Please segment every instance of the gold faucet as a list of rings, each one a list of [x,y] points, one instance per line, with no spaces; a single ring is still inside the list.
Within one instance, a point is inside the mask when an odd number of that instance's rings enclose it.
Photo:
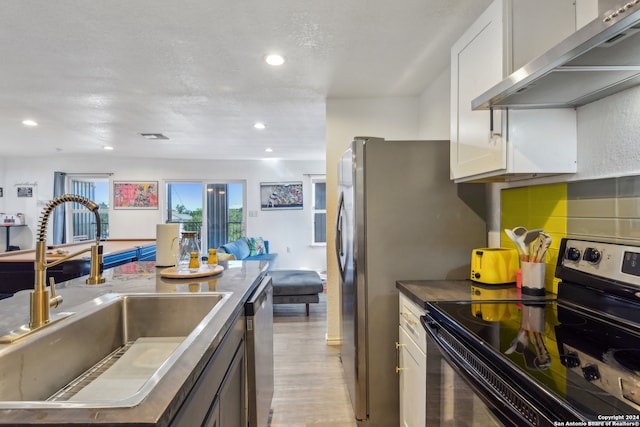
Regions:
[[[86,279],[86,284],[95,284],[104,283],[106,279],[102,276],[103,262],[103,248],[100,244],[100,229],[99,206],[90,200],[81,196],[73,194],[64,194],[53,199],[48,203],[41,215],[36,241],[35,260],[35,272],[34,289],[30,295],[30,322],[7,334],[0,337],[0,343],[11,343],[45,326],[68,316],[72,313],[59,313],[51,320],[49,313],[49,308],[58,306],[62,301],[62,297],[55,294],[54,279],[50,278],[51,298],[45,282],[47,268],[55,266],[69,259],[86,252],[91,252],[90,276]],[[46,233],[48,220],[51,213],[57,206],[67,202],[72,202],[82,204],[95,214],[97,228],[95,245],[65,256],[50,263],[46,263]]]
[[[45,325],[50,322],[49,307],[57,307],[62,301],[62,297],[55,294],[54,279],[50,277],[51,298],[46,287],[46,272],[47,268],[55,266],[69,259],[86,252],[91,252],[90,273],[89,277],[86,281],[87,284],[95,284],[104,283],[105,279],[102,275],[103,262],[102,251],[103,247],[100,243],[100,228],[99,206],[94,202],[84,197],[73,194],[64,194],[51,200],[42,212],[36,240],[35,259],[35,280],[34,289],[31,293],[30,302],[30,321],[27,329],[33,330]],[[46,235],[48,220],[51,213],[56,207],[67,202],[72,202],[81,204],[94,213],[96,218],[96,238],[95,245],[65,256],[50,263],[46,263]]]

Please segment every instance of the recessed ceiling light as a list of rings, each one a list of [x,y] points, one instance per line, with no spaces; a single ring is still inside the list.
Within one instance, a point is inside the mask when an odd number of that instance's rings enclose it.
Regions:
[[[161,133],[141,133],[140,135],[149,140],[167,140],[170,139]]]
[[[38,126],[38,123],[35,121],[30,119],[26,119],[22,121],[22,123],[23,125],[33,127]]]
[[[265,151],[266,152],[270,153],[274,151],[273,150],[272,148],[266,148]]]
[[[260,122],[257,122],[253,125],[255,129],[259,129],[262,130],[266,128],[266,125],[264,123]]]
[[[111,146],[104,146],[103,149],[109,151],[113,150],[115,148]]]
[[[284,58],[280,55],[276,54],[271,54],[267,56],[266,55],[265,61],[270,65],[277,66],[281,65],[285,62]]]

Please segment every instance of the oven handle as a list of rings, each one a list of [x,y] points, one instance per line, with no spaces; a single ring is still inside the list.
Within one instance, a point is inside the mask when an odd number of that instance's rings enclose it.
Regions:
[[[443,353],[444,344],[438,336],[438,332],[441,328],[440,323],[436,320],[428,312],[423,316],[421,318],[421,322],[424,328],[429,335],[437,344],[441,353]]]
[[[486,386],[482,385],[483,378],[469,367],[467,362],[454,351],[452,351],[451,347],[440,335],[442,331],[448,333],[447,329],[427,312],[425,316],[421,317],[422,324],[428,334],[428,338],[432,339],[438,347],[438,350],[444,359],[460,374],[469,382],[472,382],[475,390],[479,389],[484,390]],[[427,351],[431,350],[427,347]]]

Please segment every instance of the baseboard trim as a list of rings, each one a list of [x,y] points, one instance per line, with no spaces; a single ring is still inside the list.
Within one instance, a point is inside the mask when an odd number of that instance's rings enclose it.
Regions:
[[[341,345],[342,340],[340,338],[336,337],[331,337],[331,338],[326,335],[325,336],[325,340],[327,345],[333,346],[337,346]]]

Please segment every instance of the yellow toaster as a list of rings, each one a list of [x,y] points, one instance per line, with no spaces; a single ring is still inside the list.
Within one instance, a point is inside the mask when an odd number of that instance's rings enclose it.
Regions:
[[[499,284],[514,283],[516,280],[516,274],[519,267],[519,257],[516,249],[500,248],[477,248],[472,250],[470,277],[472,281],[485,284]]]

